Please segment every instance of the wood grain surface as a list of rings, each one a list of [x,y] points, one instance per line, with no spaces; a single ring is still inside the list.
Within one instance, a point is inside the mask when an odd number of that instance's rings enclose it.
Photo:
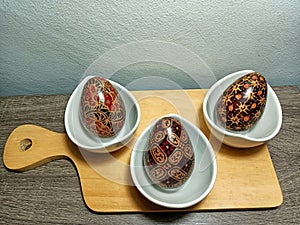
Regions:
[[[1,146],[0,175],[0,223],[7,224],[134,224],[253,224],[299,224],[299,190],[300,186],[299,173],[300,163],[299,142],[300,95],[297,87],[289,87],[275,87],[274,89],[278,96],[283,108],[283,123],[282,128],[278,135],[268,143],[271,156],[283,193],[284,201],[280,207],[271,210],[221,211],[215,211],[187,213],[171,213],[123,214],[97,214],[90,211],[83,203],[78,176],[72,162],[61,159],[22,173],[16,173],[8,170],[4,167],[2,158],[5,141],[14,128],[25,123],[35,124],[57,132],[64,132],[63,117],[65,108],[69,95],[33,96],[0,97],[0,122],[1,126],[0,139]]]
[[[17,127],[11,134],[7,140],[3,156],[4,165],[10,170],[25,171],[55,159],[68,158],[74,163],[79,176],[83,198],[87,206],[92,210],[98,212],[156,212],[213,210],[230,209],[242,209],[271,208],[279,206],[282,202],[282,193],[267,146],[263,145],[254,148],[244,149],[238,149],[223,145],[211,135],[204,121],[202,110],[202,104],[206,91],[197,89],[183,91],[177,90],[138,91],[132,92],[140,104],[141,114],[141,120],[132,140],[128,145],[119,150],[109,154],[95,154],[79,150],[68,138],[66,134],[54,132],[39,126],[27,124]],[[191,207],[183,209],[170,209],[158,206],[150,202],[138,192],[131,179],[129,165],[131,152],[135,141],[152,121],[169,113],[177,113],[186,118],[202,130],[212,145],[215,153],[218,173],[213,189],[205,199]]]

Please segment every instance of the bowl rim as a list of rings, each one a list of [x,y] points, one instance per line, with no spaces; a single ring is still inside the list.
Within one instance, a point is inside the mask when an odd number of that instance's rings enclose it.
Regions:
[[[154,121],[149,124],[143,131],[136,142],[132,150],[130,158],[130,173],[134,184],[141,194],[145,197],[150,201],[158,205],[169,208],[186,208],[194,205],[201,201],[210,193],[214,186],[216,180],[217,174],[217,162],[215,154],[213,148],[211,144],[202,131],[191,122],[179,115],[174,113],[170,113],[165,115],[158,118]],[[198,131],[199,139],[204,142],[205,145],[208,150],[208,154],[212,161],[210,166],[212,171],[211,178],[207,187],[200,196],[190,201],[183,203],[169,203],[155,198],[150,195],[144,190],[143,185],[141,185],[138,179],[138,175],[137,175],[135,167],[135,163],[137,155],[137,152],[142,151],[137,149],[137,147],[140,143],[141,139],[146,135],[159,119],[163,118],[166,117],[173,117],[188,125],[189,126]],[[195,166],[192,174],[195,173],[196,168]],[[199,152],[197,157],[201,157]],[[142,150],[143,153],[146,150]],[[169,192],[163,192],[167,194]]]
[[[71,106],[73,102],[75,97],[79,94],[80,89],[82,89],[84,85],[87,81],[88,80],[94,77],[101,77],[96,75],[93,76],[91,75],[86,77],[82,80],[80,82],[74,90],[71,95],[68,101],[65,112],[64,117],[64,121],[66,132],[68,136],[72,141],[75,144],[80,148],[82,148],[86,150],[98,153],[103,153],[103,149],[106,152],[112,152],[117,150],[125,146],[129,141],[128,139],[133,135],[137,128],[140,122],[141,115],[141,111],[139,105],[137,101],[131,92],[124,87],[118,83],[109,79],[104,78],[109,81],[118,91],[122,97],[122,93],[127,95],[134,104],[133,104],[135,108],[137,113],[136,120],[134,124],[134,125],[130,131],[123,136],[119,137],[114,141],[109,143],[101,143],[101,146],[88,146],[80,142],[73,136],[71,130],[70,132],[69,120],[69,116],[68,114],[71,109]],[[117,147],[117,148],[110,149],[108,148],[118,143],[122,143],[122,145]]]
[[[203,112],[205,120],[207,121],[212,128],[221,134],[225,136],[235,137],[250,141],[257,142],[265,142],[271,139],[276,136],[280,129],[282,124],[282,111],[280,103],[278,98],[276,94],[270,85],[267,83],[269,97],[271,93],[271,96],[274,100],[276,104],[277,110],[277,115],[276,117],[278,118],[276,126],[272,133],[264,137],[257,138],[246,136],[242,133],[234,133],[221,128],[215,124],[208,114],[208,101],[211,95],[216,89],[221,87],[221,84],[230,79],[238,75],[242,76],[252,72],[256,72],[253,70],[241,70],[227,75],[219,80],[209,88],[209,89],[205,96],[203,103]],[[222,93],[226,88],[225,86],[224,90],[220,89]],[[209,129],[211,129],[210,126]]]

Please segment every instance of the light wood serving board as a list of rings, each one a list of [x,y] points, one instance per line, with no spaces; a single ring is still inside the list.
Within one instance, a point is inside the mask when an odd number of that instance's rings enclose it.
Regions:
[[[132,91],[138,101],[141,109],[141,121],[132,141],[125,147],[110,154],[103,154],[81,153],[77,147],[70,141],[65,133],[58,133],[33,125],[23,125],[16,128],[10,135],[5,146],[3,158],[5,166],[11,170],[22,171],[30,169],[53,160],[67,157],[72,160],[78,171],[80,179],[83,197],[86,204],[91,210],[98,212],[147,212],[215,210],[238,209],[271,208],[279,206],[283,200],[282,193],[267,146],[265,145],[249,149],[237,149],[222,145],[212,137],[204,121],[202,113],[202,104],[206,90],[195,89],[195,90]],[[169,113],[176,113],[188,119],[201,129],[210,141],[215,151],[218,169],[217,177],[214,187],[207,197],[199,203],[189,208],[183,209],[169,209],[155,205],[142,196],[132,184],[129,166],[131,150],[136,140],[143,130],[155,119]],[[101,163],[100,169],[95,167],[98,159]],[[86,160],[87,155],[92,161]],[[32,144],[27,144],[30,139]]]

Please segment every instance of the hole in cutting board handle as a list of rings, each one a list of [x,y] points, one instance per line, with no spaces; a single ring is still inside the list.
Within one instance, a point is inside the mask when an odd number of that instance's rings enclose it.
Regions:
[[[25,151],[29,150],[32,146],[32,140],[28,138],[24,139],[20,142],[19,147],[20,150]]]

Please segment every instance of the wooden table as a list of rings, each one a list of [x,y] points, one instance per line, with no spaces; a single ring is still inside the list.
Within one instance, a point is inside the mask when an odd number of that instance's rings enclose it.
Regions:
[[[69,95],[25,96],[0,97],[0,156],[0,223],[7,224],[158,224],[220,224],[300,224],[299,210],[300,176],[299,170],[300,166],[300,94],[296,86],[273,87],[282,105],[283,113],[283,124],[280,132],[268,145],[273,162],[282,190],[284,198],[283,204],[279,208],[265,210],[221,211],[213,211],[186,213],[177,213],[99,214],[92,212],[86,207],[82,198],[78,176],[72,163],[64,159],[55,161],[28,171],[20,173],[9,171],[4,167],[2,158],[5,142],[12,130],[18,126],[27,123],[35,124],[57,132],[64,132],[64,125],[63,120],[65,108]]]

